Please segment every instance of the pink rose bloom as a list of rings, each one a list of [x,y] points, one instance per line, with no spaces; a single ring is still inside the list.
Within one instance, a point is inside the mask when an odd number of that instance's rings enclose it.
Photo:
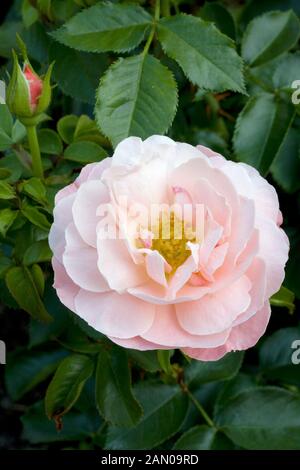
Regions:
[[[56,290],[61,302],[96,329],[121,346],[142,350],[179,348],[190,357],[202,360],[217,360],[230,351],[243,350],[253,346],[264,333],[270,317],[269,298],[278,291],[284,278],[284,267],[288,257],[289,241],[280,226],[282,219],[275,189],[251,167],[245,164],[232,162],[203,146],[194,147],[184,143],[177,143],[167,137],[153,136],[144,141],[134,137],[127,138],[118,145],[112,158],[84,167],[75,182],[57,193],[54,219],[49,238],[52,251]],[[149,209],[155,204],[163,204],[167,207],[193,207],[186,218],[171,209],[171,227],[169,239],[162,239],[163,219],[159,219],[156,237],[150,224],[141,224],[139,218],[124,208],[124,197],[132,204],[138,204]],[[111,229],[117,229],[118,237],[104,237],[102,228],[105,216]],[[175,236],[175,219],[189,229],[180,241]],[[196,207],[202,207],[202,217],[195,220]],[[103,207],[109,207],[109,217],[104,215]],[[199,229],[200,236],[194,234]]]

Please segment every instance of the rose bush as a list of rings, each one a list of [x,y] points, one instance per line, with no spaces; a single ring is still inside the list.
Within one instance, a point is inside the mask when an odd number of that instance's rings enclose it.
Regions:
[[[171,348],[181,348],[188,356],[203,360],[217,360],[229,351],[246,349],[254,345],[265,331],[270,315],[269,298],[278,291],[284,278],[284,267],[287,260],[289,244],[288,239],[280,226],[282,218],[275,189],[250,166],[231,162],[206,147],[177,143],[166,137],[154,136],[144,140],[133,137],[124,140],[117,147],[112,157],[85,167],[75,182],[61,190],[56,196],[54,219],[49,238],[54,257],[55,286],[60,300],[89,324],[121,346],[143,350]],[[183,239],[181,244],[175,243],[173,232],[165,242],[155,239],[148,225],[134,231],[138,236],[139,230],[146,232],[146,240],[133,236],[127,225],[137,223],[133,217],[124,221],[121,216],[111,217],[111,224],[116,224],[124,237],[105,238],[102,234],[100,208],[109,202],[118,208],[124,196],[132,203],[141,203],[150,210],[151,204],[190,204],[194,209],[198,203],[204,206],[203,239],[190,241]]]

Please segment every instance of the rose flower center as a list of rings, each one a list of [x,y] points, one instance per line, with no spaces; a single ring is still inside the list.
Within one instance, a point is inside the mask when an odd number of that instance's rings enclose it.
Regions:
[[[165,213],[161,213],[159,225],[155,229],[151,248],[158,251],[165,259],[172,268],[173,273],[178,267],[182,265],[191,254],[190,250],[187,246],[187,241],[194,242],[195,240],[195,235],[192,229],[187,226],[183,220],[179,219],[172,211],[171,214]]]

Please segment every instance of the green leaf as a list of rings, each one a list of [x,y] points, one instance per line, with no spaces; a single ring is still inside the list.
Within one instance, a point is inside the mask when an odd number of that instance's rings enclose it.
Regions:
[[[27,266],[31,265],[31,264],[43,262],[50,261],[52,257],[52,253],[49,247],[48,241],[46,240],[42,240],[35,242],[30,246],[27,249],[24,254],[23,263]]]
[[[110,67],[101,81],[97,94],[97,100],[95,110],[97,123],[105,135],[110,138],[114,146],[123,139],[132,135],[144,138],[154,134],[162,134],[167,131],[175,115],[177,103],[177,93],[176,84],[170,71],[155,58],[149,55],[140,54],[126,59],[120,59]]]
[[[0,57],[10,58],[12,49],[17,47],[16,38],[16,33],[21,33],[22,29],[23,29],[23,25],[21,21],[15,22],[17,21],[8,21],[1,25],[0,32]]]
[[[64,159],[86,164],[99,161],[108,155],[105,150],[97,144],[93,142],[83,141],[72,142],[65,150],[64,153]]]
[[[5,168],[0,168],[0,180],[4,180],[8,179],[11,175],[12,174],[10,170]]]
[[[43,129],[38,131],[38,138],[40,147],[40,151],[43,153],[51,155],[59,155],[62,153],[63,149],[62,141],[57,133],[51,129]]]
[[[96,55],[92,53],[80,52],[57,43],[52,43],[50,50],[50,60],[55,62],[53,72],[53,76],[63,93],[77,100],[89,103],[94,105],[95,99],[95,94],[100,78],[108,66],[108,61],[105,55]],[[74,77],[80,77],[80,80],[74,80]]]
[[[295,80],[299,80],[300,74],[300,53],[298,50],[297,52],[284,55],[278,63],[276,68],[272,77],[274,86],[276,89],[285,88],[291,88],[292,84]],[[288,69],[288,74],[286,73]]]
[[[155,372],[159,370],[160,368],[160,364],[159,364],[156,351],[142,351],[131,349],[127,349],[127,352],[130,360],[131,360],[143,369],[144,369],[149,372]]]
[[[144,414],[138,425],[133,428],[127,429],[123,429],[111,427],[108,431],[105,448],[110,449],[126,450],[151,449],[161,444],[178,432],[184,420],[188,407],[188,396],[182,392],[179,386],[166,385],[160,382],[155,384],[145,382],[137,385],[134,389],[136,395],[144,410]]]
[[[172,366],[170,362],[170,360],[174,352],[174,350],[158,350],[157,353],[158,362],[159,362],[161,368],[166,374],[171,375],[173,374],[173,371]]]
[[[290,314],[293,314],[295,307],[294,300],[295,302],[295,297],[294,293],[285,287],[281,286],[280,290],[271,297],[270,302],[271,305],[281,307],[286,307],[289,311]]]
[[[11,114],[7,106],[8,105],[0,104],[0,128],[7,136],[11,136],[13,124],[13,119]]]
[[[272,164],[270,170],[275,181],[288,193],[294,193],[300,189],[300,137],[299,130],[292,128],[290,128],[286,137],[277,155]]]
[[[21,418],[23,426],[23,439],[33,444],[46,443],[61,441],[80,441],[90,437],[96,432],[100,425],[100,419],[98,414],[91,411],[83,413],[77,410],[71,410],[64,418],[63,428],[58,432],[52,422],[46,417],[43,401],[39,401],[28,408],[25,413]]]
[[[253,375],[247,375],[243,373],[238,373],[235,377],[224,384],[221,389],[218,395],[214,405],[214,414],[217,415],[222,408],[234,397],[246,390],[247,390],[259,387],[256,381],[256,377]]]
[[[182,435],[176,442],[173,449],[178,450],[225,450],[233,448],[233,444],[222,434],[217,431],[217,429],[210,427],[206,425],[199,425],[190,429]]]
[[[32,177],[21,184],[21,187],[22,191],[38,202],[43,203],[47,202],[46,195],[46,189],[44,185],[40,179],[36,177]]]
[[[88,337],[84,334],[78,325],[73,322],[69,322],[68,328],[62,334],[59,339],[60,344],[71,351],[86,354],[97,354],[103,349],[103,345],[98,342],[94,342],[90,341]]]
[[[250,22],[243,37],[242,46],[242,55],[245,61],[252,66],[256,66],[269,61],[292,48],[298,41],[300,34],[300,23],[295,13],[291,10],[284,12],[270,12],[266,13],[261,16],[254,19]]]
[[[259,351],[260,367],[263,374],[268,378],[284,383],[300,386],[299,365],[293,364],[292,357],[294,350],[292,347],[294,342],[300,340],[300,327],[292,327],[288,328],[283,328],[277,331],[267,338],[265,340],[262,344]]]
[[[234,136],[234,149],[238,160],[249,164],[255,167],[264,175],[267,173],[274,159],[280,150],[282,144],[294,117],[294,110],[292,105],[284,102],[270,94],[263,94],[263,95],[251,97],[237,119]]]
[[[185,381],[191,389],[196,388],[200,385],[208,382],[231,379],[237,374],[241,366],[243,359],[243,352],[235,352],[226,354],[222,359],[215,361],[205,362],[193,360],[185,369]]]
[[[7,182],[11,183],[15,183],[20,177],[24,169],[22,165],[19,161],[15,153],[13,152],[0,159],[0,169],[5,171],[5,172],[9,171],[11,175],[7,176],[6,175]]]
[[[43,297],[45,285],[45,280],[43,272],[41,268],[38,264],[35,264],[31,266],[30,271],[36,287],[41,298],[42,297]]]
[[[12,199],[16,197],[15,194],[14,190],[11,185],[3,181],[0,181],[0,199],[9,200],[7,199]]]
[[[125,350],[117,348],[113,348],[112,350],[108,351],[103,350],[98,357],[96,376],[96,400],[98,409],[104,418],[108,421],[117,426],[126,427],[132,427],[140,420],[142,413],[142,409],[132,392],[131,387],[131,379],[128,364],[128,358]]]
[[[104,52],[108,51],[121,52],[128,51],[139,45],[151,23],[152,18],[145,10],[136,5],[123,5],[108,3],[104,3],[93,6],[79,13],[65,24],[58,30],[52,33],[53,37],[64,45],[83,51],[92,52]]]
[[[22,19],[24,24],[27,29],[39,19],[39,13],[37,9],[33,7],[29,1],[30,0],[23,0],[22,5]]]
[[[43,298],[44,304],[48,312],[53,317],[53,321],[46,325],[39,322],[33,318],[30,319],[29,332],[29,343],[28,347],[31,348],[42,344],[50,340],[56,339],[65,330],[72,324],[73,316],[70,315],[67,309],[59,300],[52,286],[51,280],[50,283],[46,283],[44,299]]]
[[[7,390],[12,399],[16,401],[20,399],[24,395],[46,379],[54,372],[60,362],[67,354],[67,352],[61,349],[50,351],[33,351],[27,352],[23,350],[16,354],[10,357],[5,370],[5,382]]]
[[[45,27],[42,22],[35,22],[30,28],[26,29],[22,33],[22,38],[25,43],[26,44],[29,56],[40,63],[44,63],[46,57],[48,60],[48,52],[50,44],[50,38]]]
[[[60,23],[64,22],[74,15],[74,14],[78,12],[78,6],[75,4],[74,0],[66,0],[62,2],[61,0],[52,0],[52,8],[55,18],[56,21]]]
[[[4,151],[8,149],[13,143],[11,137],[6,134],[1,128],[0,130],[0,151]]]
[[[241,26],[243,27],[256,16],[261,15],[267,11],[277,10],[284,11],[291,9],[293,9],[298,16],[300,15],[300,5],[298,0],[259,0],[259,2],[253,0],[249,3],[245,4],[242,10],[241,21]]]
[[[21,212],[31,223],[44,230],[47,231],[49,230],[51,225],[45,215],[41,212],[39,210],[37,207],[29,205],[28,203],[23,203],[21,208]]]
[[[245,93],[245,90],[242,71],[242,61],[235,50],[233,41],[218,31],[214,25],[192,16],[181,14],[173,17],[165,18],[160,21],[158,25],[158,37],[166,54],[178,62],[186,75],[193,83],[208,90],[217,91],[231,90]]]
[[[235,24],[232,16],[226,8],[220,4],[216,3],[211,3],[205,2],[205,4],[202,8],[201,6],[198,14],[201,18],[206,21],[213,22],[220,31],[224,34],[228,36],[233,39],[235,38]]]
[[[25,126],[19,121],[17,119],[14,123],[12,130],[12,135],[11,133],[13,143],[18,143],[22,141],[26,136],[26,130]]]
[[[39,292],[34,282],[32,275],[27,267],[12,267],[7,273],[5,279],[7,287],[13,297],[21,308],[37,319],[46,322],[52,321],[52,318],[46,310],[42,301],[39,295]]]
[[[238,445],[251,450],[293,450],[300,449],[300,441],[299,437],[300,429],[300,397],[286,390],[274,387],[261,387],[244,391],[234,397],[223,407],[219,411],[216,417],[217,426],[234,442]]]
[[[99,144],[100,145],[109,145],[109,142],[107,140],[99,131],[95,121],[91,119],[86,115],[81,115],[78,120],[74,134],[74,141],[91,141]]]
[[[0,257],[0,279],[3,279],[5,275],[9,268],[13,266],[13,260],[10,258],[1,254]]]
[[[19,212],[20,211],[9,209],[11,208],[0,209],[0,234],[4,237],[11,226],[15,220]]]
[[[47,390],[45,400],[46,413],[49,419],[58,419],[69,411],[78,399],[86,381],[92,374],[94,366],[90,358],[86,356],[78,354],[73,354],[64,359],[59,366]]]
[[[74,134],[78,120],[78,116],[74,115],[66,115],[59,120],[57,124],[57,129],[60,136],[65,143],[69,144],[73,141],[74,135]]]

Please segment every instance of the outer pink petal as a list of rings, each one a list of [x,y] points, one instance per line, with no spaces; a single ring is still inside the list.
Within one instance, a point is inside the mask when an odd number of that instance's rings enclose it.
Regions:
[[[110,200],[108,191],[104,184],[99,180],[93,180],[83,183],[79,188],[72,208],[73,218],[74,222],[79,233],[83,240],[88,244],[96,248],[96,229],[97,225],[100,220],[100,217],[96,215],[97,209],[101,204],[107,204]]]
[[[259,258],[255,258],[253,262],[249,268],[246,273],[247,278],[251,281],[251,288],[249,292],[251,302],[249,306],[246,311],[239,315],[233,324],[234,327],[246,321],[262,308],[264,304],[267,299],[266,288],[266,266],[263,260]]]
[[[54,284],[53,286],[56,290],[58,296],[61,302],[72,311],[75,311],[75,307],[74,300],[79,291],[79,287],[73,283],[73,282],[67,274],[62,264],[54,257],[52,259],[52,265],[54,272]]]
[[[229,351],[227,351],[225,346],[224,345],[217,348],[208,349],[188,348],[182,348],[182,351],[188,356],[194,359],[202,361],[216,361],[222,358]]]
[[[75,299],[76,313],[84,319],[91,326],[105,335],[118,338],[131,338],[135,336],[139,336],[150,328],[154,320],[155,310],[154,306],[139,300],[127,294],[120,294],[112,292],[99,294],[86,291],[81,289]]]
[[[65,247],[65,230],[66,228],[72,220],[72,206],[74,202],[75,197],[75,193],[72,193],[67,196],[59,200],[59,201],[54,209],[54,222],[51,227],[49,234],[49,245],[51,249],[58,261],[62,262],[62,257]]]
[[[135,337],[127,339],[122,339],[113,337],[109,337],[113,342],[123,347],[142,351],[151,350],[155,350],[162,349],[166,350],[171,349],[175,349],[172,347],[168,347],[164,345],[161,345],[149,342],[138,336]]]
[[[194,359],[205,361],[215,361],[223,357],[227,353],[232,351],[243,350],[253,347],[264,333],[268,324],[271,312],[269,303],[267,302],[264,307],[246,322],[232,329],[232,331],[225,345],[218,348],[209,349],[205,349],[183,348],[183,352]]]
[[[201,145],[197,145],[196,148],[202,152],[202,153],[208,157],[215,157],[217,156],[222,158],[223,160],[224,158],[224,157],[216,152],[205,146]]]
[[[280,214],[278,197],[275,189],[266,179],[262,177],[256,169],[244,163],[239,163],[246,171],[251,178],[254,190],[254,195],[257,213],[262,217],[266,217],[269,218],[277,223],[279,217],[280,220]]]
[[[182,328],[191,334],[204,335],[214,334],[225,330],[230,327],[239,314],[246,310],[250,303],[250,297],[248,293],[251,286],[247,278],[243,276],[234,283],[222,290],[212,295],[207,295],[198,301],[182,303],[176,305],[177,318]]]
[[[92,163],[87,165],[83,167],[78,177],[76,178],[75,183],[78,187],[85,182],[91,180],[98,180],[101,178],[103,171],[110,167],[112,160],[111,158],[106,158],[100,162]]]
[[[156,306],[156,312],[154,322],[149,330],[142,334],[142,338],[153,343],[157,343],[176,348],[181,347],[207,347],[209,348],[218,346],[225,343],[230,333],[230,329],[214,335],[199,336],[191,334],[182,329],[177,319],[174,305],[165,305],[163,306]]]
[[[97,250],[91,247],[84,242],[80,236],[73,222],[67,227],[65,234],[66,240],[66,247],[63,256],[63,264],[68,274],[75,284],[84,289],[94,292],[105,292],[109,290],[109,286],[99,271],[97,264],[98,257]]]
[[[76,192],[78,188],[76,184],[74,183],[72,183],[64,187],[56,193],[55,198],[55,205],[57,205],[59,201]]]
[[[118,165],[133,166],[139,164],[143,154],[142,145],[142,140],[137,137],[128,137],[120,142],[117,146],[112,157],[112,166],[120,166]]]
[[[265,332],[270,319],[271,311],[269,302],[266,302],[261,310],[260,310],[247,321],[233,328],[226,345],[227,351],[236,350],[244,350],[254,346],[260,338]]]
[[[268,298],[278,291],[284,279],[285,273],[284,268],[288,258],[289,246],[289,241],[287,236],[283,230],[277,226],[276,222],[265,218],[260,218],[259,222],[260,230],[260,246],[258,256],[264,260],[267,272],[266,275],[267,284],[266,289],[266,296]]]
[[[63,198],[77,191],[80,185],[86,181],[92,179],[100,179],[101,176],[104,170],[108,168],[111,164],[111,158],[106,158],[100,162],[94,163],[89,164],[83,167],[80,173],[74,182],[66,186],[56,193],[55,198],[55,205]]]

